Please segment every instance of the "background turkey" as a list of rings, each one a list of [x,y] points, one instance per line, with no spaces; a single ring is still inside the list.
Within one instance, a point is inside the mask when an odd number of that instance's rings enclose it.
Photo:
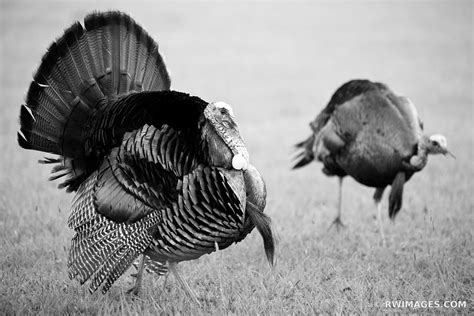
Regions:
[[[308,139],[296,145],[298,150],[293,169],[303,167],[315,159],[322,162],[324,166],[322,170],[327,176],[339,176],[338,214],[333,223],[338,227],[343,225],[341,221],[342,197],[342,180],[347,174],[363,185],[377,188],[374,196],[379,222],[379,227],[384,245],[385,239],[382,222],[380,202],[386,186],[391,185],[391,191],[389,197],[389,217],[393,219],[402,206],[403,186],[414,174],[424,168],[429,154],[452,154],[448,151],[445,137],[441,135],[423,136],[423,126],[414,106],[408,98],[395,94],[385,84],[363,80],[352,80],[341,86],[334,94],[328,104],[310,125],[312,133]]]
[[[169,90],[170,80],[156,42],[126,14],[118,12],[88,14],[82,25],[77,21],[48,49],[30,86],[25,103],[21,108],[18,141],[21,147],[59,155],[59,158],[45,158],[42,163],[55,164],[50,179],[66,178],[58,187],[77,192],[68,224],[76,233],[72,241],[68,263],[69,275],[83,283],[90,279],[91,293],[101,287],[104,294],[137,257],[143,254],[134,291],[138,292],[145,263],[151,261],[150,270],[165,273],[167,263],[177,275],[176,262],[194,259],[242,240],[256,226],[262,235],[268,260],[273,263],[274,244],[269,219],[263,212],[266,197],[265,184],[259,173],[249,162],[249,156],[239,132],[231,107],[223,102],[209,103],[184,93]]]

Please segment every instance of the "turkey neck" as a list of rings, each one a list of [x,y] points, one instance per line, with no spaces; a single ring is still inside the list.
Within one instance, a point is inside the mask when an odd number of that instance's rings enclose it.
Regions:
[[[245,160],[247,166],[249,161],[249,155],[244,142],[239,132],[238,127],[233,118],[228,112],[222,113],[213,104],[209,104],[204,111],[205,124],[204,124],[202,132],[202,138],[206,143],[208,148],[209,156],[213,165],[216,166],[230,169],[233,168],[233,158],[239,156]]]
[[[425,164],[426,165],[429,152],[429,150],[428,146],[430,141],[429,139],[430,138],[425,135],[424,134],[420,140],[419,140],[416,153],[410,159],[410,165],[414,170],[418,171],[424,168]]]

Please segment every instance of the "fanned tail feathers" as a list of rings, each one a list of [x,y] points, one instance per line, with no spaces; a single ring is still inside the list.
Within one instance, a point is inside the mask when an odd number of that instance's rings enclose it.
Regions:
[[[97,172],[82,184],[73,203],[72,212],[68,222],[69,227],[76,231],[70,250],[68,261],[69,277],[78,279],[82,284],[91,278],[90,287],[90,293],[94,292],[101,287],[103,293],[107,292],[110,287],[132,264],[137,257],[144,252],[153,240],[154,227],[159,221],[159,216],[156,212],[152,212],[147,216],[133,223],[117,223],[110,220],[98,213],[95,208],[94,201],[95,184],[97,180]]]
[[[295,164],[294,165],[291,169],[296,169],[304,166],[310,163],[314,159],[313,146],[315,138],[315,134],[312,134],[309,138],[295,145],[296,149],[296,151],[294,159],[293,159]]]
[[[21,147],[59,155],[79,160],[89,155],[94,144],[86,144],[86,136],[89,131],[92,118],[97,109],[106,105],[108,99],[135,91],[153,91],[170,90],[170,79],[163,60],[158,50],[158,44],[129,16],[120,12],[91,13],[84,19],[84,26],[77,22],[68,28],[60,38],[53,42],[44,56],[27,93],[26,102],[20,109],[20,128],[17,139]]]
[[[87,16],[84,21],[87,32],[87,39],[94,62],[95,73],[94,78],[98,78],[100,84],[104,89],[106,95],[118,95],[132,91],[155,91],[170,90],[170,79],[163,60],[158,50],[158,44],[148,35],[146,31],[127,15],[119,12],[106,12],[104,13],[94,13]]]

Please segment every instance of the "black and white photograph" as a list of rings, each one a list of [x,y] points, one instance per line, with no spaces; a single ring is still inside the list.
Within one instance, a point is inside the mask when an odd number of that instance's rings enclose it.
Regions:
[[[226,0],[179,0],[175,1],[127,0],[0,0],[0,315],[163,315],[474,314],[474,163],[474,3],[469,0],[318,0],[314,1]]]

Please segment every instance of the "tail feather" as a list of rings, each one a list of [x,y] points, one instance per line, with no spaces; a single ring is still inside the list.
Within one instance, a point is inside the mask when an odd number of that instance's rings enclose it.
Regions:
[[[99,23],[99,21],[104,19],[98,14],[94,15],[90,15],[85,18],[84,26],[87,31],[85,37],[83,46],[85,51],[87,52],[87,56],[92,74],[91,78],[95,78],[98,83],[101,83],[101,79],[107,74],[107,67],[110,67],[104,54],[109,54],[105,45],[107,45],[109,41],[104,41],[102,37],[104,23]],[[109,93],[103,84],[99,84],[101,88],[101,92],[107,95]]]
[[[396,176],[392,184],[390,193],[389,198],[389,217],[393,220],[401,208],[402,207],[403,195],[403,189],[406,178],[405,172],[399,172]]]
[[[84,49],[81,49],[81,44],[80,40],[84,37],[84,30],[82,26],[78,21],[66,30],[63,36],[56,41],[57,54],[59,58],[54,66],[63,72],[63,76],[70,91],[75,97],[83,95],[84,85],[90,77],[91,78],[92,74],[88,65],[90,63],[84,60],[85,54]],[[92,108],[95,104],[88,104]]]
[[[61,37],[51,44],[40,65],[29,88],[26,99],[26,105],[22,106],[20,113],[20,129],[18,133],[18,142],[21,147],[55,154],[76,159],[83,159],[90,153],[86,148],[85,135],[96,109],[105,105],[104,99],[136,91],[170,90],[170,79],[156,42],[128,15],[118,12],[97,12],[86,16],[83,26],[78,21],[68,28]],[[94,143],[87,146],[93,147]]]
[[[137,91],[141,91],[145,90],[143,86],[143,80],[146,68],[147,62],[148,57],[149,59],[149,54],[147,54],[147,51],[151,50],[153,45],[151,42],[146,40],[144,34],[142,34],[140,40],[145,42],[146,44],[145,46],[141,46],[137,47],[137,62],[133,74],[134,72],[134,80],[136,84],[136,89]]]
[[[314,134],[312,134],[309,138],[295,145],[296,149],[296,151],[294,159],[294,163],[295,163],[292,169],[296,169],[306,165],[310,163],[310,162],[314,160],[313,146],[315,138]]]
[[[36,114],[31,108],[26,105],[22,105],[20,112],[20,123],[22,127],[18,134],[18,141],[21,146],[28,149],[34,146],[40,146],[51,152],[55,152],[59,150],[58,144],[60,141],[60,132],[55,124],[49,124],[49,121],[41,116]],[[37,126],[41,128],[34,128]]]
[[[136,46],[136,36],[133,35],[136,30],[133,25],[126,24],[120,28],[121,34],[121,40],[123,43],[124,49],[124,53],[120,57],[120,79],[119,94],[125,93],[132,88],[131,83],[132,85],[131,75],[127,75],[134,70],[130,67],[130,64],[136,65],[136,50],[132,49]]]

